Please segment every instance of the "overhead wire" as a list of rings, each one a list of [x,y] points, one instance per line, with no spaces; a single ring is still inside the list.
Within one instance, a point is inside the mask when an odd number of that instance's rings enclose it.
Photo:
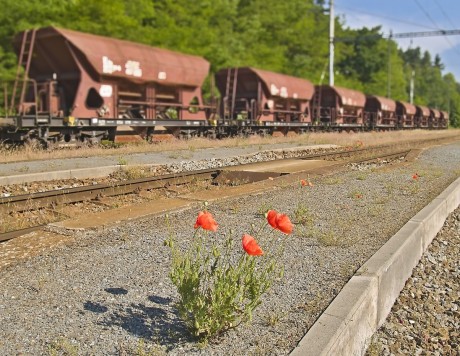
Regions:
[[[447,20],[450,24],[452,28],[455,28],[455,26],[448,15],[444,10],[443,8],[438,1],[439,0],[434,0],[434,1],[440,10],[443,15]]]
[[[336,4],[335,7],[339,9],[347,10],[355,12],[355,13],[359,13],[372,16],[374,17],[383,18],[391,21],[394,22],[415,26],[423,28],[432,29],[439,29],[437,26],[435,27],[428,26],[418,23],[408,21],[401,19],[395,18],[388,16],[383,15],[370,12],[367,12],[362,10],[352,9],[345,6],[339,5]],[[352,14],[351,14],[354,18],[360,19]]]
[[[419,8],[432,23],[436,28],[437,29],[441,29],[436,23],[430,15],[419,2],[418,0],[414,0],[414,1],[417,5]]]
[[[339,5],[336,2],[336,8],[340,9],[345,10],[353,11],[355,13],[359,13],[379,18],[383,18],[395,22],[430,29],[438,30],[443,31],[420,3],[418,0],[414,0],[419,8],[429,20],[433,25],[435,27],[419,24],[421,23],[415,23],[408,21],[370,12],[364,11],[360,9],[352,9],[345,6]],[[454,29],[455,26],[441,6],[437,0],[434,0],[439,8],[450,24]],[[456,47],[449,39],[445,34],[443,37],[455,52],[460,56],[460,51]],[[352,14],[351,15],[359,20],[360,19]],[[383,33],[382,37],[386,37]]]
[[[414,1],[417,5],[419,8],[432,23],[435,27],[436,26],[440,31],[441,29],[436,23],[430,15],[420,3],[419,0],[414,0]],[[449,39],[448,37],[444,36],[443,36],[444,38],[454,51],[460,56],[460,52],[456,47]]]

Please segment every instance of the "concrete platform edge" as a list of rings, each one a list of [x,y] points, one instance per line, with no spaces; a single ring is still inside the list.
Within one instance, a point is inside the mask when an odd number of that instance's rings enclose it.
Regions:
[[[96,178],[105,177],[121,169],[122,166],[116,165],[114,166],[106,166],[95,168],[81,168],[77,169],[56,171],[44,172],[40,172],[29,174],[14,175],[10,176],[0,177],[0,186],[16,184],[21,184],[38,181],[64,180],[65,179],[79,179]]]
[[[15,184],[21,184],[38,181],[64,180],[67,179],[87,179],[105,177],[116,171],[129,169],[133,167],[142,167],[149,168],[160,165],[167,164],[165,163],[158,164],[146,163],[135,163],[127,165],[114,164],[106,166],[66,169],[55,171],[38,172],[4,176],[0,176],[0,186],[3,186]],[[315,150],[335,148],[340,147],[332,144],[318,144],[316,145],[308,145],[288,148],[268,149],[264,149],[258,153],[271,152],[280,157],[287,153],[301,152],[307,150]],[[240,157],[241,158],[253,156],[256,153],[247,153],[249,154],[236,155],[231,157],[236,158]],[[192,160],[182,160],[182,162],[189,162]],[[27,162],[25,161],[23,166],[27,167]],[[170,164],[175,160],[171,160]]]
[[[407,223],[359,269],[306,334],[290,355],[294,356],[305,355],[363,355],[374,332],[383,324],[400,292],[426,249],[442,227],[449,214],[460,205],[460,177],[436,198],[418,213]]]

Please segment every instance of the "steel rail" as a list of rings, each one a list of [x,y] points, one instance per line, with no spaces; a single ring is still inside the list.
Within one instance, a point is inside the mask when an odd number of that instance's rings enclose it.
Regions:
[[[355,160],[350,163],[360,163],[371,162],[375,161],[379,159],[392,158],[397,158],[401,156],[406,156],[413,150],[411,149],[406,149],[406,150],[384,154],[380,154],[376,156],[359,160]]]
[[[4,242],[18,237],[40,229],[47,225],[39,225],[35,226],[23,229],[15,230],[0,234],[0,242]]]
[[[215,169],[202,170],[137,179],[119,182],[112,184],[99,184],[34,193],[0,198],[0,213],[7,214],[13,212],[19,212],[29,210],[34,210],[54,205],[67,204],[97,199],[99,197],[106,197],[129,194],[144,189],[157,189],[164,188],[170,185],[179,185],[189,183],[194,179],[210,180],[219,172]]]

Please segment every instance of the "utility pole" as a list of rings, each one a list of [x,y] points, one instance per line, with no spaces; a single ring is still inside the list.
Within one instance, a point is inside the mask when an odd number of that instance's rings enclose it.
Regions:
[[[330,25],[329,49],[330,54],[329,63],[329,84],[330,86],[334,86],[334,29],[335,25],[334,10],[334,1],[330,0],[329,3]]]
[[[387,82],[387,98],[390,98],[391,96],[391,42],[393,35],[391,29],[388,41],[388,55]]]
[[[410,84],[410,96],[409,101],[410,99],[410,104],[413,104],[414,92],[414,80],[415,72],[413,69],[411,73]]]

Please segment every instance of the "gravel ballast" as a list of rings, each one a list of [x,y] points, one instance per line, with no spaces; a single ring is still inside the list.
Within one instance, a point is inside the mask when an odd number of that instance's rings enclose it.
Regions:
[[[270,207],[287,214],[295,221],[303,217],[303,224],[297,224],[286,248],[284,257],[285,271],[283,279],[276,282],[254,314],[253,322],[238,327],[206,345],[200,344],[189,337],[173,306],[178,296],[167,275],[170,267],[170,250],[162,244],[170,233],[163,217],[139,220],[99,231],[75,232],[76,242],[3,269],[0,278],[0,354],[13,355],[20,353],[33,355],[60,352],[101,355],[114,354],[141,354],[145,351],[154,354],[228,354],[237,355],[260,354],[288,354],[357,269],[407,221],[460,175],[460,143],[427,149],[412,165],[376,170],[370,167],[359,167],[349,172],[318,178],[312,187],[285,185],[264,194],[238,198],[207,206],[219,224],[219,237],[233,229],[236,238],[249,231],[251,223],[258,225],[264,220],[262,213]],[[173,213],[169,217],[178,243],[185,244],[190,240],[199,206],[194,209]]]

